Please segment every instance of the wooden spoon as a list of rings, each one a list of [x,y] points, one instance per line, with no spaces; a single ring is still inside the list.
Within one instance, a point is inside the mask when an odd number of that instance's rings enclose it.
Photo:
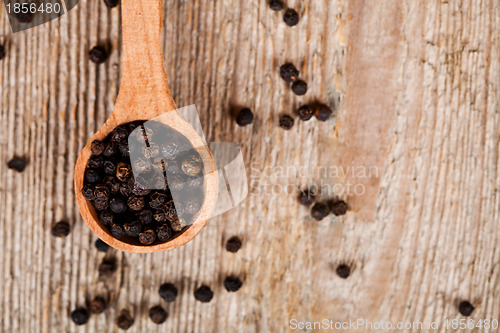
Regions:
[[[169,115],[162,122],[176,130],[185,136],[197,150],[205,165],[205,169],[215,170],[210,150],[197,147],[206,147],[205,143],[188,122],[177,113],[175,103],[171,95],[166,74],[163,65],[163,54],[160,43],[161,31],[163,24],[163,0],[121,0],[122,14],[122,50],[123,54],[122,62],[123,68],[120,89],[113,112],[105,123],[83,149],[77,161],[75,168],[75,193],[80,212],[84,220],[95,234],[109,245],[122,251],[140,253],[155,252],[178,247],[186,243],[197,235],[206,224],[217,198],[218,181],[216,172],[204,173],[204,185],[205,199],[199,211],[192,219],[192,224],[179,236],[167,242],[150,246],[144,246],[128,243],[114,238],[106,228],[100,222],[96,211],[90,202],[82,196],[81,190],[84,184],[84,174],[88,160],[91,155],[90,147],[92,140],[103,140],[116,126],[138,120],[151,120],[169,111]]]

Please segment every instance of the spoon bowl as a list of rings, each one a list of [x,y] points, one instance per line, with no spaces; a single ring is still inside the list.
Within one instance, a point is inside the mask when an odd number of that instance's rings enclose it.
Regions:
[[[160,39],[163,22],[163,0],[121,0],[122,16],[122,47],[123,57],[122,62],[123,68],[120,88],[113,112],[104,124],[95,134],[83,149],[76,162],[74,183],[76,200],[83,219],[97,236],[109,245],[122,251],[138,253],[156,252],[181,246],[196,236],[206,224],[213,208],[217,197],[218,181],[216,172],[209,172],[204,174],[204,200],[200,209],[193,217],[190,225],[178,236],[166,242],[147,246],[134,244],[114,238],[107,229],[99,220],[97,212],[89,200],[84,197],[81,191],[84,185],[84,176],[88,161],[91,155],[90,145],[93,140],[103,141],[117,126],[136,121],[145,121],[162,118],[161,122],[177,131],[187,139],[200,155],[206,170],[214,170],[213,158],[204,141],[190,124],[176,110],[176,105],[171,95],[166,74],[163,65],[163,53],[161,48]],[[169,111],[168,118],[159,116]]]

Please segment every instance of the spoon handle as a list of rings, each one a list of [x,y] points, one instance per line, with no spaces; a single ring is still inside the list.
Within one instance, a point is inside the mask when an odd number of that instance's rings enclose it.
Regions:
[[[165,70],[161,42],[161,30],[163,26],[163,0],[121,0],[122,20],[122,73],[120,91],[117,101],[133,103],[138,106],[150,105],[152,114],[145,114],[145,116],[151,117],[176,108],[175,103],[171,95]]]

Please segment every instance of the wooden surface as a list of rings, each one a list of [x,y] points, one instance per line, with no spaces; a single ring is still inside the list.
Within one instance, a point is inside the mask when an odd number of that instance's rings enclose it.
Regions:
[[[137,319],[129,332],[290,332],[289,321],[339,320],[432,321],[461,318],[456,305],[465,298],[476,306],[472,319],[500,318],[500,172],[498,167],[500,135],[500,4],[498,0],[438,1],[389,0],[287,1],[301,13],[301,21],[294,29],[284,25],[280,14],[268,10],[266,1],[199,0],[193,1],[165,1],[165,62],[173,96],[179,107],[196,103],[208,140],[238,142],[244,154],[250,183],[250,195],[239,207],[211,221],[195,239],[181,248],[158,254],[98,253],[93,244],[96,238],[82,220],[76,207],[73,189],[73,168],[80,150],[112,111],[119,87],[120,59],[120,8],[107,9],[102,2],[81,0],[76,9],[54,22],[12,35],[4,9],[0,11],[0,41],[7,44],[8,56],[0,62],[1,119],[5,127],[0,136],[0,242],[2,246],[0,261],[0,331],[7,332],[116,332],[115,319],[120,309],[129,309]],[[315,183],[346,188],[348,183],[361,185],[364,195],[343,195],[353,209],[343,219],[331,216],[320,222],[312,221],[306,208],[298,205],[294,195],[282,192]],[[278,116],[316,98],[338,107],[337,116],[326,122],[297,122],[289,133],[277,127]],[[78,328],[69,320],[69,312],[97,294],[111,294],[113,304],[105,314],[91,317],[88,325]],[[157,293],[160,283],[173,280],[181,288],[178,300],[165,306],[170,316],[163,326],[155,326],[147,317],[147,308],[162,302]],[[295,97],[278,75],[278,66],[289,60],[297,64],[310,89],[305,97]],[[257,115],[253,125],[240,129],[230,117],[231,107],[250,106]],[[97,66],[87,60],[87,51],[97,43],[108,44],[112,51],[107,63]],[[113,277],[101,280],[96,269],[104,257],[116,257],[120,267]],[[192,291],[203,283],[212,287],[216,295],[210,304],[195,302]],[[52,223],[66,218],[73,229],[66,239],[53,238],[50,233]],[[221,283],[228,273],[242,277],[245,285],[237,293],[226,293]],[[15,155],[27,157],[29,164],[22,174],[5,168],[6,162]],[[236,254],[225,252],[222,244],[233,235],[241,235],[244,247]],[[336,265],[345,262],[352,266],[352,275],[344,281],[335,274]],[[367,176],[347,171],[347,166],[373,170]]]

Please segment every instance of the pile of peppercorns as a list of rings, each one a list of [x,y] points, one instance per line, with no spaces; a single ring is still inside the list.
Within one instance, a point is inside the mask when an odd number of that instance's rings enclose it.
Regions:
[[[98,213],[99,220],[115,238],[134,244],[149,245],[167,241],[182,231],[191,221],[202,205],[204,198],[201,189],[203,185],[203,163],[198,153],[184,136],[166,125],[149,120],[146,127],[140,122],[133,122],[116,127],[103,141],[93,141],[91,145],[91,153],[84,176],[84,187],[80,190],[84,197],[89,200]],[[132,168],[130,157],[129,140],[136,147],[142,147],[139,157],[134,159]],[[177,194],[174,202],[171,190]],[[134,174],[133,169],[139,174]]]

